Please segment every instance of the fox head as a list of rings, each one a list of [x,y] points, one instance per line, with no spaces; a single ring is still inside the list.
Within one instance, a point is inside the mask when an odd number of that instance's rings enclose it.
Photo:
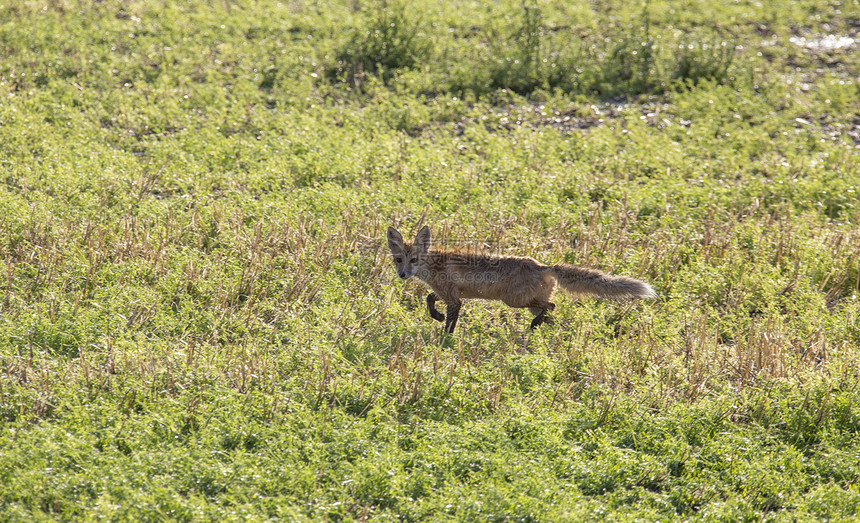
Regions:
[[[424,226],[417,234],[414,241],[410,243],[404,241],[402,236],[394,227],[389,227],[387,233],[387,239],[388,245],[391,251],[394,264],[400,278],[405,279],[415,275],[421,264],[422,258],[429,250],[431,239],[431,234],[428,226]]]

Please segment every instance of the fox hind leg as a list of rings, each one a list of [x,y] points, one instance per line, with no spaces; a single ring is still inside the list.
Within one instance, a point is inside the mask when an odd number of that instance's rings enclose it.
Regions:
[[[552,326],[554,323],[553,319],[547,314],[555,309],[555,304],[548,301],[533,303],[529,306],[529,310],[535,315],[530,325],[530,329],[534,329],[544,323]]]
[[[427,297],[426,300],[428,311],[431,317],[435,320],[440,322],[445,321],[445,315],[440,312],[435,306],[438,297],[435,292],[431,292]]]

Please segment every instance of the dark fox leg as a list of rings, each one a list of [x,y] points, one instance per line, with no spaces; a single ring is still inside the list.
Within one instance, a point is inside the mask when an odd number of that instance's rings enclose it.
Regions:
[[[445,321],[445,315],[436,309],[435,304],[438,298],[435,292],[431,292],[427,297],[426,300],[428,311],[430,315],[434,320],[440,321]]]
[[[457,301],[459,302],[448,304],[446,310],[446,318],[445,333],[453,333],[455,327],[457,322],[461,305],[461,302]]]
[[[555,308],[555,304],[551,302],[540,302],[530,306],[529,309],[535,316],[530,325],[530,329],[534,329],[543,323],[551,325],[554,323],[551,317],[546,315]]]

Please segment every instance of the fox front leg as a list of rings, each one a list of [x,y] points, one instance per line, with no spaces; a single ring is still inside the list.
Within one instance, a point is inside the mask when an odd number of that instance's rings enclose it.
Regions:
[[[435,308],[435,304],[438,298],[435,292],[431,292],[427,297],[426,300],[428,311],[430,315],[434,320],[440,321],[445,321],[445,315]]]
[[[461,305],[461,302],[457,301],[457,302],[448,304],[446,310],[446,318],[445,316],[446,323],[445,328],[445,332],[450,334],[453,333],[455,327],[457,322]]]

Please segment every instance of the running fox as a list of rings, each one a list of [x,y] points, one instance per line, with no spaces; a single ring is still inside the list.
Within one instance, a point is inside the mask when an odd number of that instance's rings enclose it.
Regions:
[[[387,240],[398,275],[403,279],[416,276],[433,290],[425,299],[430,316],[437,321],[445,321],[445,332],[452,333],[456,325],[463,299],[475,298],[501,301],[514,308],[528,308],[535,315],[530,325],[532,329],[545,322],[552,325],[552,320],[546,315],[556,307],[550,300],[557,284],[568,293],[591,295],[606,298],[656,298],[656,293],[649,284],[629,277],[609,275],[600,271],[566,264],[547,266],[529,257],[500,256],[454,250],[430,250],[431,234],[429,227],[423,226],[412,243],[407,243],[396,229],[388,227]],[[434,306],[438,298],[447,304],[445,316]]]

